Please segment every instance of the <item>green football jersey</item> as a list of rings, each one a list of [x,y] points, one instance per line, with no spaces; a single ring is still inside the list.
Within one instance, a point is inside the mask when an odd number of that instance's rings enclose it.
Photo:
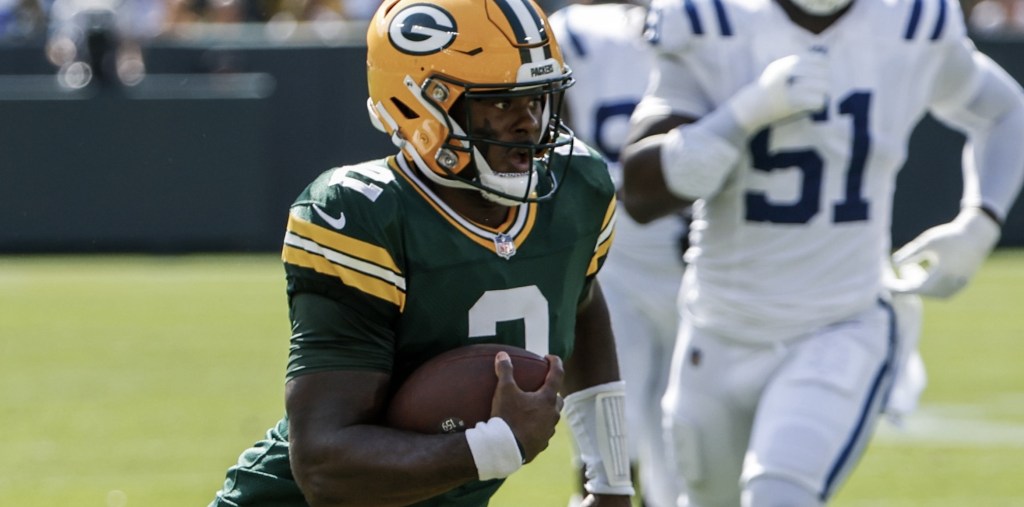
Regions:
[[[320,371],[367,369],[391,373],[393,390],[422,362],[450,349],[475,343],[502,343],[523,347],[541,355],[551,353],[566,359],[572,354],[577,306],[604,260],[612,241],[615,211],[614,187],[602,157],[577,141],[570,159],[564,149],[552,153],[551,169],[560,187],[552,199],[511,207],[505,223],[493,228],[471,222],[453,211],[431,191],[419,171],[400,156],[331,169],[312,182],[292,206],[283,249],[289,297],[312,292],[337,302],[330,307],[331,324],[306,327],[295,319],[296,314],[316,316],[317,308],[292,306],[293,332],[287,378]],[[260,460],[241,460],[232,470],[257,468],[261,482],[253,486],[274,498],[287,498],[286,490],[295,495],[294,505],[304,505],[287,466],[287,420],[282,420],[257,447]],[[416,506],[483,507],[503,481],[475,481]],[[219,494],[225,499],[249,497],[237,478]],[[266,476],[280,479],[273,486]]]

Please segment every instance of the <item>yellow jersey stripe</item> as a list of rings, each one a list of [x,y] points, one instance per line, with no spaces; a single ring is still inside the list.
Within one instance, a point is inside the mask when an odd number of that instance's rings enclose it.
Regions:
[[[596,273],[600,265],[600,260],[607,255],[614,240],[614,227],[618,212],[615,199],[612,199],[606,212],[602,230],[598,237],[593,256],[587,270],[587,277]]]
[[[294,216],[290,216],[282,258],[287,263],[313,270],[319,273],[337,278],[345,284],[361,291],[392,303],[404,311],[406,284],[405,278],[397,268],[390,269],[375,262],[383,257],[388,262],[384,264],[394,267],[395,263],[384,249],[331,231],[315,225]],[[350,254],[354,252],[371,257],[374,261],[366,260]],[[312,233],[315,237],[305,237],[297,231]],[[341,252],[338,247],[349,249]]]
[[[395,273],[401,273],[388,251],[383,248],[339,233],[304,220],[293,215],[289,215],[287,230],[301,237],[306,238],[337,252],[343,252],[349,256],[361,259]]]
[[[603,219],[602,230],[605,231],[614,225],[614,221],[617,215],[617,201],[613,198],[610,202],[606,210],[605,215]]]
[[[319,273],[338,278],[345,284],[366,293],[392,303],[399,307],[400,311],[404,309],[406,295],[404,285],[404,278],[399,277],[400,285],[384,280],[360,270],[346,263],[350,258],[334,251],[321,249],[317,251],[319,245],[299,237],[292,233],[288,233],[282,255],[283,260],[290,264],[314,270]]]

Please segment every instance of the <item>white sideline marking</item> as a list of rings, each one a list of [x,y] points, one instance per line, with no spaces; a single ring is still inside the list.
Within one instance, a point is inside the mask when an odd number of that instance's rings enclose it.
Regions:
[[[938,405],[924,406],[905,418],[901,428],[883,421],[879,426],[875,438],[878,444],[893,446],[949,445],[969,447],[1007,447],[1024,448],[1024,423],[1012,423],[1009,419],[1020,420],[1024,406],[1023,395],[1007,395],[995,399],[988,403],[967,405]],[[1001,421],[985,414],[999,414],[1003,416]]]

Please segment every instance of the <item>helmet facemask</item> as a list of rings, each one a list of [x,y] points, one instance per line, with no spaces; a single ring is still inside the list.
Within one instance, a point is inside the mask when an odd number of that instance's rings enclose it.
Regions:
[[[438,151],[437,163],[447,174],[436,181],[441,185],[479,190],[486,199],[507,206],[543,200],[552,196],[558,188],[557,178],[550,167],[552,150],[573,143],[571,134],[561,121],[561,108],[565,89],[572,84],[571,78],[535,85],[511,88],[506,84],[496,85],[469,85],[437,77],[443,88],[462,90],[461,94],[444,116],[450,134]],[[468,101],[514,99],[523,97],[535,97],[542,102],[541,123],[536,139],[504,141],[494,138],[496,133],[473,129],[474,121]],[[486,156],[492,148],[521,151],[531,162],[531,169],[523,173],[501,173],[493,170]],[[439,89],[435,84],[424,89]]]

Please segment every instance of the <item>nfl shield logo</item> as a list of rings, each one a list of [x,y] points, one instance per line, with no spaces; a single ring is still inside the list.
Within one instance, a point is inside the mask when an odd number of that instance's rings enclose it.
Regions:
[[[516,248],[511,236],[504,234],[499,234],[494,237],[494,241],[497,255],[505,259],[508,259],[516,253]]]

